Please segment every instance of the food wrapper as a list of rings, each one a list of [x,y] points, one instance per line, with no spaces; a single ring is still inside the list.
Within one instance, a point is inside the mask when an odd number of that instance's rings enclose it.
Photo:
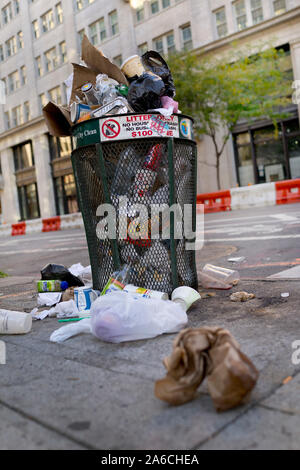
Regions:
[[[237,406],[248,399],[251,391],[257,382],[259,373],[251,361],[240,349],[239,345],[228,330],[218,327],[204,327],[193,329],[189,328],[181,331],[175,339],[171,356],[165,358],[163,362],[167,370],[167,376],[155,383],[155,393],[156,397],[173,405],[180,405],[194,399],[198,388],[206,376],[207,378],[209,392],[217,411],[223,411]]]

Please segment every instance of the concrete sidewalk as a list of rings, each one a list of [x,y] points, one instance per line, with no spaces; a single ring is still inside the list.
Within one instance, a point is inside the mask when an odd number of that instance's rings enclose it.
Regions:
[[[226,449],[298,449],[300,445],[300,407],[299,403],[300,367],[292,364],[292,342],[300,338],[300,324],[298,294],[299,281],[271,281],[243,281],[232,291],[245,290],[256,293],[256,299],[245,303],[234,303],[229,300],[230,291],[216,291],[216,296],[200,300],[189,312],[189,326],[218,325],[229,329],[260,371],[259,381],[248,404],[221,414],[215,412],[205,384],[200,387],[197,399],[181,407],[171,407],[156,399],[153,392],[155,380],[165,375],[162,359],[171,352],[174,335],[166,335],[150,340],[117,344],[104,343],[89,335],[81,335],[61,344],[49,343],[50,334],[60,325],[55,318],[34,322],[32,332],[23,336],[1,336],[7,347],[7,364],[0,367],[0,449]],[[37,304],[32,281],[28,277],[22,285],[17,278],[15,286],[0,280],[1,307],[28,311]],[[280,293],[289,291],[290,297],[282,299]],[[282,382],[288,375],[293,377],[285,386]]]

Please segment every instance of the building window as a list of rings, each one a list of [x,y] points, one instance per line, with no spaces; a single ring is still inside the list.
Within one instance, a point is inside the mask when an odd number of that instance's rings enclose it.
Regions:
[[[113,58],[114,65],[115,64],[119,67],[121,67],[123,61],[122,56],[123,55],[119,55]]]
[[[110,13],[109,14],[110,23],[111,31],[112,36],[113,36],[119,33],[118,17],[116,9]]]
[[[24,32],[20,31],[17,34],[17,39],[18,49],[22,49],[24,48],[23,33]]]
[[[9,93],[13,93],[15,91],[20,88],[20,84],[19,75],[18,71],[16,71],[8,75],[8,89]]]
[[[138,46],[138,52],[140,56],[141,56],[148,51],[148,46],[147,42],[144,43]]]
[[[31,142],[28,142],[23,144],[13,147],[14,161],[15,171],[17,171],[32,167],[34,166],[34,159]]]
[[[38,39],[40,35],[39,28],[38,20],[34,20],[32,23],[32,25],[33,35],[35,39]]]
[[[237,156],[237,161],[238,167],[237,169],[238,173],[238,177],[240,186],[246,186],[250,184],[255,184],[251,147],[250,132],[245,132],[239,134],[235,136],[235,145]]]
[[[5,121],[5,126],[6,130],[9,130],[11,127],[10,115],[9,111],[8,111],[4,113]]]
[[[135,10],[136,14],[136,21],[139,22],[143,20],[144,20],[144,6],[141,6],[139,7]]]
[[[41,16],[42,24],[42,31],[45,33],[53,29],[55,25],[54,24],[54,19],[53,12],[54,11],[50,10]]]
[[[165,8],[169,7],[170,5],[170,0],[162,0],[162,7]]]
[[[275,0],[273,3],[274,14],[277,15],[279,15],[285,12],[286,12],[286,1],[284,0]]]
[[[157,38],[153,40],[154,44],[154,47],[156,51],[162,55],[163,55],[164,51],[163,42],[163,37],[158,37],[160,38]]]
[[[216,24],[217,34],[219,38],[226,36],[228,32],[227,28],[226,15],[225,11],[225,7],[222,7],[222,8],[215,12],[215,20]]]
[[[79,11],[91,4],[94,3],[95,0],[76,0],[76,7],[78,11]]]
[[[56,52],[56,47],[52,48],[44,54],[45,56],[45,67],[47,72],[50,72],[54,70],[58,65],[58,60]]]
[[[253,24],[256,24],[262,21],[263,21],[263,15],[262,0],[251,0],[251,10],[252,20]]]
[[[24,105],[24,122],[25,122],[29,121],[31,117],[30,114],[30,107],[29,102],[25,102]]]
[[[235,15],[237,28],[239,31],[245,29],[247,26],[247,18],[245,0],[238,0],[238,1],[234,3],[234,5]]]
[[[43,93],[39,95],[39,99],[41,110],[45,105],[46,107],[46,105],[48,101],[47,97],[45,93]]]
[[[23,117],[22,106],[20,105],[12,109],[12,127],[15,127],[21,125],[23,122]]]
[[[56,12],[56,16],[57,24],[62,24],[63,22],[63,12],[61,3],[58,3],[55,7]]]
[[[33,219],[40,217],[40,212],[38,198],[37,187],[36,183],[34,183],[24,186],[18,186],[18,193],[20,212],[21,220]]]
[[[76,0],[76,7],[78,11],[82,10],[83,6],[83,0]]]
[[[154,14],[158,12],[159,10],[159,1],[157,0],[152,0],[151,3],[151,13]]]
[[[106,37],[106,33],[105,24],[104,18],[101,18],[94,23],[89,26],[89,34],[91,43],[94,45],[100,44]]]
[[[39,56],[35,58],[36,63],[37,73],[39,77],[42,77],[43,75],[43,70],[42,66],[41,57]]]
[[[4,60],[4,52],[2,44],[0,47],[0,62],[3,62]]]
[[[183,49],[187,50],[191,50],[193,48],[192,37],[191,27],[192,26],[188,25],[181,28],[182,35],[182,39]]]
[[[11,3],[9,3],[3,8],[2,9],[2,20],[4,25],[9,23],[12,19],[13,18],[12,9]]]
[[[21,85],[25,85],[27,82],[26,66],[22,66],[20,69]]]
[[[20,10],[20,1],[18,0],[14,0],[14,13],[16,17],[19,14]]]
[[[166,35],[167,44],[167,48],[168,54],[171,54],[175,52],[176,50],[175,46],[174,33],[172,32]]]
[[[85,29],[80,30],[78,33],[78,37],[79,47],[81,50],[81,45],[83,38],[83,37],[85,33]]]
[[[14,37],[12,37],[8,40],[7,40],[5,44],[6,44],[6,49],[7,57],[13,56],[17,51],[17,43],[15,35]]]
[[[77,200],[76,186],[74,176],[72,173],[54,179],[54,188],[55,192],[56,206],[57,214],[60,215],[71,213],[79,212]]]
[[[59,44],[59,50],[61,63],[66,63],[67,59],[66,44],[66,42],[64,41]]]
[[[50,90],[49,91],[50,100],[53,102],[54,102],[59,105],[63,104],[62,103],[62,99],[61,90],[59,86],[56,87]]]

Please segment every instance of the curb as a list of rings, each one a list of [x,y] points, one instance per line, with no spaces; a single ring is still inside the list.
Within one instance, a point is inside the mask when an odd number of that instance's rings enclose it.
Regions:
[[[218,212],[256,207],[270,206],[280,204],[287,204],[300,202],[300,178],[297,179],[268,183],[254,185],[236,188],[224,191],[219,191],[212,193],[206,193],[197,195],[197,204],[204,204],[204,213]]]

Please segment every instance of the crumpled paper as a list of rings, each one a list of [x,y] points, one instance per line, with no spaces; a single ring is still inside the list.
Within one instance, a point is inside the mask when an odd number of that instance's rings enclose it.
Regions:
[[[240,349],[239,345],[229,331],[219,327],[205,327],[193,329],[189,328],[181,331],[177,336],[173,344],[173,353],[162,361],[168,372],[166,377],[155,382],[155,393],[156,397],[173,405],[180,405],[194,399],[198,388],[206,376],[207,378],[209,392],[217,411],[223,411],[237,406],[248,398],[257,381],[259,373],[251,361]]]

